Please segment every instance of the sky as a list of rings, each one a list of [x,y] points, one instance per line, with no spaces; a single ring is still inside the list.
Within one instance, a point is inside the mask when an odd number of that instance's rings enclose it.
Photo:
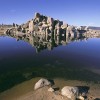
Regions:
[[[71,25],[80,26],[100,26],[100,0],[0,0],[0,24],[12,24],[13,22],[17,24],[21,24],[26,22],[31,19],[34,18],[34,14],[35,12],[39,12],[41,14],[52,17],[60,20],[65,22],[63,23],[67,23]]]

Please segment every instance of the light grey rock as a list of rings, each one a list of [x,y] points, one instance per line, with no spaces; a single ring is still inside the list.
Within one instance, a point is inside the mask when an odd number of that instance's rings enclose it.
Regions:
[[[67,28],[67,30],[71,30],[69,31],[75,30],[75,27],[74,26],[70,26],[70,24]]]
[[[68,24],[65,24],[61,25],[62,30],[63,29],[66,29],[68,26]]]
[[[40,22],[39,21],[38,26],[42,26],[43,24],[44,23]]]
[[[42,26],[42,27],[47,28],[48,26],[49,25],[44,23]]]
[[[48,29],[50,28],[46,28],[46,35],[48,35],[50,30]]]
[[[47,23],[46,19],[43,19],[42,23],[45,24]]]
[[[57,31],[57,35],[60,35],[61,31],[61,28],[58,28]]]
[[[81,96],[76,97],[80,100],[86,100],[88,99],[83,99],[85,98]]]
[[[77,30],[87,30],[88,27],[83,26],[79,26],[78,25]]]
[[[49,28],[50,31],[53,29],[51,25]]]
[[[40,16],[40,14],[36,12],[35,14],[35,18],[39,18]]]
[[[48,91],[53,92],[54,92],[54,90],[51,86],[48,90]]]
[[[61,28],[61,24],[62,26],[63,24],[64,23],[58,20],[57,24],[55,26],[56,30],[57,29]]]
[[[34,24],[32,19],[29,23],[29,32],[31,32],[32,33],[34,29]]]
[[[52,85],[52,83],[46,79],[43,78],[41,79],[35,84],[34,89],[35,90],[36,90],[42,87]]]
[[[39,28],[39,32],[42,33],[43,31],[43,27],[41,25]]]
[[[68,98],[72,100],[76,100],[77,96],[78,98],[79,91],[77,87],[65,86],[66,87],[62,88],[61,93],[62,95],[67,97]]]
[[[48,17],[47,20],[48,25],[51,26],[53,25],[54,21],[54,19],[50,17]]]

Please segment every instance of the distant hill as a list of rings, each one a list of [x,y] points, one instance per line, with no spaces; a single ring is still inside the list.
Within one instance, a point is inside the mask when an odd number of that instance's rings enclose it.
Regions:
[[[89,29],[98,30],[100,30],[100,27],[90,26],[89,25]]]
[[[13,26],[11,25],[1,25],[0,23],[0,28],[11,28]]]

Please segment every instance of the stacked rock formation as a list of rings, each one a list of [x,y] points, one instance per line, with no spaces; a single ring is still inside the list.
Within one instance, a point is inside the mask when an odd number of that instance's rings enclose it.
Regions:
[[[45,35],[47,41],[48,37],[48,36],[52,36],[54,38],[57,36],[66,36],[66,38],[69,37],[77,37],[77,38],[81,36],[83,34],[85,34],[85,36],[90,35],[91,35],[92,32],[94,36],[95,35],[98,36],[96,35],[100,34],[100,31],[94,30],[96,31],[88,29],[88,27],[84,26],[78,26],[80,27],[75,26],[67,25],[69,24],[64,24],[64,22],[59,20],[53,19],[55,18],[45,16],[38,13],[35,13],[35,15],[33,19],[24,24],[20,25],[14,25],[14,27],[10,29],[7,30],[6,33],[9,34],[15,35],[19,33],[23,35],[23,33],[27,34],[38,35]]]
[[[41,34],[49,35],[47,34],[51,35],[55,35],[53,36],[58,35],[60,35],[65,34],[66,36],[69,35],[76,35],[74,34],[79,33],[77,29],[73,26],[67,25],[69,24],[64,24],[63,21],[56,20],[50,17],[45,16],[38,14],[40,13],[35,13],[35,15],[34,19],[30,20],[29,23],[29,29],[28,33]]]

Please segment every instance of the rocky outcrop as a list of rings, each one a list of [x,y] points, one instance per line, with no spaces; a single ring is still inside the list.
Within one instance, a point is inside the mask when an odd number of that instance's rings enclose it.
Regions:
[[[90,29],[84,33],[84,36],[88,38],[93,38],[98,37],[96,38],[100,37],[100,30],[94,30]]]
[[[48,50],[52,50],[54,46],[55,47],[56,47],[60,45],[65,45],[71,42],[72,41],[78,41],[85,40],[85,42],[88,38],[99,37],[100,37],[100,30],[95,30],[87,29],[89,28],[85,26],[81,26],[79,27],[70,25],[66,23],[65,25],[64,22],[59,20],[55,19],[54,18],[45,16],[38,13],[35,13],[35,14],[34,18],[27,22],[27,23],[20,25],[13,25],[15,26],[9,29],[7,29],[6,34],[13,37],[17,38],[17,40],[23,39],[24,40],[28,42],[37,49],[36,50],[37,53],[47,48]]]
[[[85,26],[73,26],[68,24],[64,24],[64,22],[59,20],[54,19],[54,18],[42,15],[39,13],[35,13],[35,14],[34,18],[30,20],[26,23],[21,25],[13,25],[15,26],[11,29],[6,31],[6,33],[15,34],[19,32],[22,33],[31,34],[46,35],[47,39],[49,35],[50,36],[51,35],[56,36],[60,36],[62,35],[74,37],[75,36],[79,37],[81,34],[90,33],[91,33],[91,29],[90,31],[89,28]],[[93,33],[95,33],[95,32],[100,34],[100,30],[99,32],[95,30],[96,31],[92,30]]]
[[[56,95],[60,95],[62,98],[66,98],[63,100],[87,100],[88,96],[87,96],[89,88],[90,87],[84,86],[64,86],[61,90],[61,92],[59,88],[60,87],[55,87],[51,85],[53,85],[51,81],[49,81],[46,79],[40,79],[35,85],[34,90],[36,90],[36,91],[40,88],[47,88],[47,90],[45,91],[55,93]],[[46,87],[49,86],[51,87]]]
[[[76,27],[66,24],[63,23],[65,22],[58,20],[51,18],[53,17],[49,17],[39,14],[40,13],[35,13],[35,15],[33,19],[27,22],[28,24],[29,22],[29,28],[28,33],[32,33],[30,34],[35,33],[40,34],[44,34],[49,35],[47,34],[59,35],[63,34],[67,35],[68,34],[72,34],[72,36],[75,32],[79,33],[77,29],[74,28]],[[27,23],[26,26],[28,25]]]
[[[79,92],[77,87],[65,86],[66,87],[62,88],[61,93],[62,95],[67,97],[68,98],[72,100],[76,100],[76,99],[78,96]]]
[[[49,86],[53,85],[52,82],[49,81],[49,80],[42,78],[44,79],[40,79],[36,84],[35,83],[34,90],[36,90],[40,88],[45,86]]]

